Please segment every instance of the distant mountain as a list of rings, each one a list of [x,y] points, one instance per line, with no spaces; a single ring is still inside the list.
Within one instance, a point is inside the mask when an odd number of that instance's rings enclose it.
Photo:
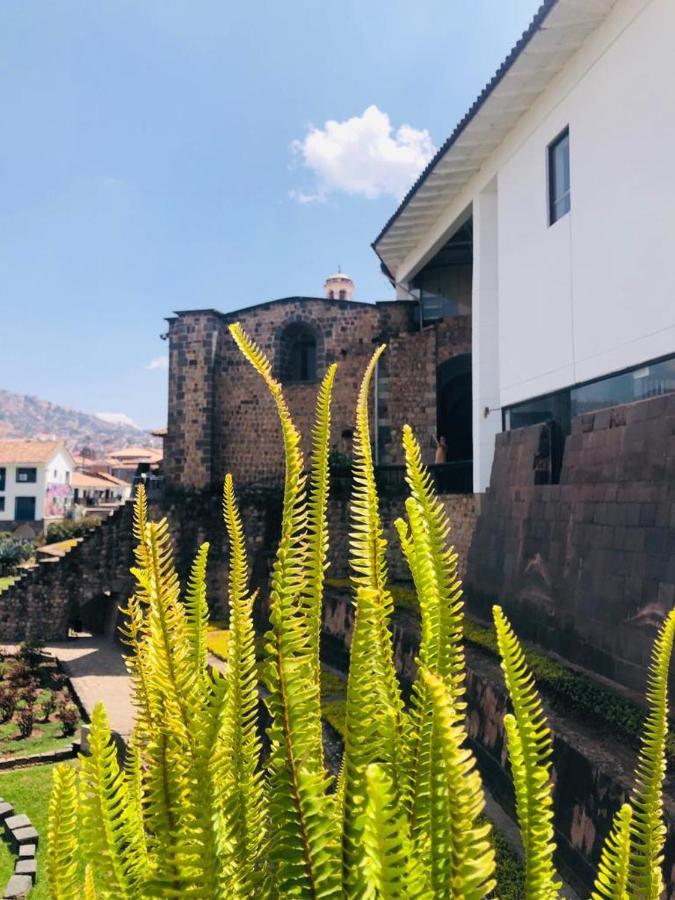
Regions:
[[[0,438],[54,439],[61,440],[72,450],[81,451],[85,446],[97,454],[104,454],[107,450],[129,446],[158,447],[161,441],[135,425],[131,419],[123,414],[89,414],[30,396],[0,390]]]

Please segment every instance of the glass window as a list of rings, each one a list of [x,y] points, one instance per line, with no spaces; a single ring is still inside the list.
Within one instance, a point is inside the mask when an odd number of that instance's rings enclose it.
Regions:
[[[17,468],[16,475],[16,481],[22,483],[35,483],[37,479],[37,472],[36,468],[30,467],[26,467],[22,468]]]
[[[548,147],[549,213],[549,224],[551,225],[571,210],[571,203],[569,136],[569,130],[565,129]]]
[[[5,497],[3,496],[4,497],[0,497],[0,512],[4,512],[5,510]]]
[[[571,396],[572,415],[576,416],[586,412],[646,399],[675,391],[675,357],[649,364],[572,389]]]
[[[6,474],[6,470],[4,467],[0,467],[0,491],[5,491]]]

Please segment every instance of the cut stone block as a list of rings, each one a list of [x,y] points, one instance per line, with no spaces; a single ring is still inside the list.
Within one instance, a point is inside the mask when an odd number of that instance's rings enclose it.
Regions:
[[[5,820],[6,826],[13,831],[22,828],[32,826],[32,823],[28,816],[24,814],[8,816]]]
[[[11,831],[11,837],[16,846],[29,843],[34,843],[37,847],[39,840],[39,834],[33,826],[28,826]]]
[[[20,859],[35,857],[37,849],[36,844],[32,843],[20,845],[18,851],[18,855]]]
[[[30,877],[33,883],[35,883],[37,876],[37,865],[35,857],[28,859],[22,859],[18,860],[15,866],[14,873],[16,875],[26,875]]]
[[[21,900],[28,896],[33,884],[31,877],[27,875],[19,875],[13,874],[9,880],[6,886],[3,894],[3,898],[11,898],[11,900]]]
[[[14,808],[10,803],[2,801],[4,802],[0,802],[0,819],[4,820],[14,814]]]

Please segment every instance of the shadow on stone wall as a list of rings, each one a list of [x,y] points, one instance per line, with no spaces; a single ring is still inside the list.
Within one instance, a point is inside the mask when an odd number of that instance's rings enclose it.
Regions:
[[[468,558],[466,585],[472,611],[486,620],[495,601],[502,603],[520,633],[578,664],[642,693],[653,642],[658,628],[675,602],[675,394],[577,417],[567,439],[559,485],[535,485],[533,463],[540,444],[541,424],[498,435],[490,488],[484,496]]]

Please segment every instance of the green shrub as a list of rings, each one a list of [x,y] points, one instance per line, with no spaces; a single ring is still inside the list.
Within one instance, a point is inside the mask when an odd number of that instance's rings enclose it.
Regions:
[[[238,326],[231,326],[234,339],[266,383],[278,411],[285,451],[286,475],[281,537],[271,579],[270,630],[265,637],[264,695],[270,719],[268,756],[258,733],[259,680],[244,534],[230,475],[225,479],[224,514],[230,544],[228,661],[225,677],[207,666],[206,544],[199,548],[186,589],[181,596],[167,522],[148,522],[143,489],[138,490],[135,521],[137,587],[127,606],[124,631],[137,715],[125,765],[121,768],[104,709],[97,705],[92,717],[89,756],[81,756],[78,785],[72,767],[59,768],[50,804],[48,867],[55,900],[84,896],[244,898],[479,898],[498,894],[492,826],[483,818],[484,792],[467,737],[462,603],[453,551],[446,545],[448,518],[434,491],[412,431],[405,427],[403,439],[410,495],[396,529],[415,584],[422,623],[418,673],[408,707],[404,705],[394,667],[390,620],[394,602],[387,585],[386,546],[378,509],[369,428],[369,386],[381,347],[369,364],[359,394],[354,445],[351,558],[356,604],[344,722],[344,755],[337,786],[324,770],[319,643],[328,531],[326,522],[331,391],[335,368],[331,366],[319,390],[311,470],[307,479],[298,434],[268,360]],[[525,857],[522,896],[529,900],[560,897],[561,884],[553,865],[551,738],[531,671],[505,614],[495,606],[494,619],[503,673],[514,710],[504,720]],[[656,642],[648,691],[649,708],[631,802],[621,809],[604,852],[593,898],[658,897],[662,891],[663,828],[662,797],[668,669],[675,633],[675,611],[671,612]],[[87,867],[83,884],[76,868],[80,853]]]
[[[101,523],[101,518],[94,516],[89,516],[78,519],[66,519],[56,522],[50,523],[47,528],[46,537],[46,543],[56,543],[74,538],[81,537],[94,528],[99,527]]]
[[[10,535],[3,535],[0,539],[0,575],[10,575],[14,574],[17,568],[21,563],[31,559],[35,551],[34,545],[29,541],[19,538],[15,538]]]

